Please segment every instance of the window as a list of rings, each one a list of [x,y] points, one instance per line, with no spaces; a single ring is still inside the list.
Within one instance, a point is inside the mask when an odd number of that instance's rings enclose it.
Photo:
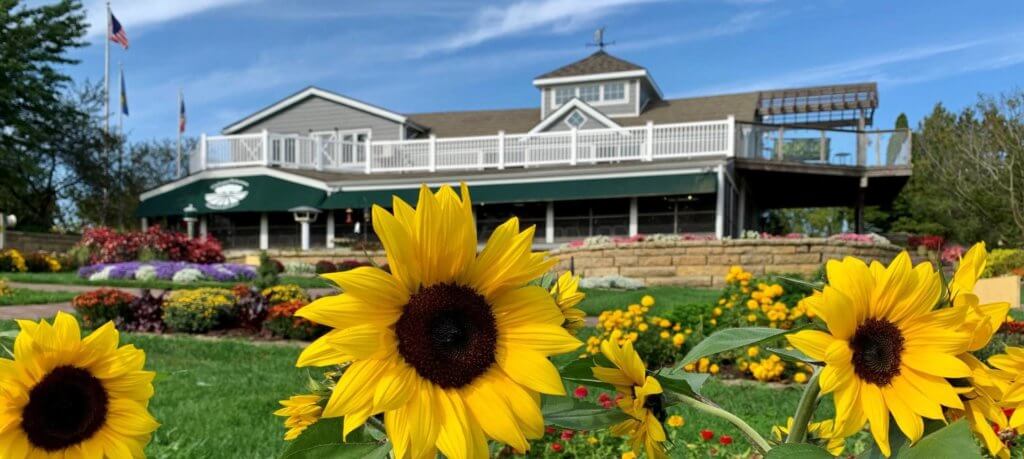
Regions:
[[[600,100],[600,85],[588,85],[586,86],[581,86],[579,89],[579,95],[580,99],[586,102],[595,102]]]
[[[567,102],[575,96],[575,87],[561,87],[555,89],[555,105],[561,105]]]
[[[585,116],[577,110],[575,110],[565,119],[565,123],[570,127],[579,129],[588,120]]]
[[[604,86],[604,100],[607,101],[617,100],[621,100],[625,99],[625,83],[621,82],[615,83],[609,83]]]

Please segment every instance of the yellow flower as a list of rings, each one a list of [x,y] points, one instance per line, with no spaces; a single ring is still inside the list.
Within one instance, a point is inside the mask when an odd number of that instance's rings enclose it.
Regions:
[[[799,372],[794,374],[793,379],[796,383],[802,384],[806,382],[807,382],[808,378],[806,374],[802,372]]]
[[[323,276],[340,286],[344,293],[319,299],[299,310],[295,315],[333,328],[302,351],[296,366],[332,366],[351,361],[323,408],[323,418],[343,417],[343,436],[362,425],[368,417],[383,413],[385,430],[397,457],[433,457],[437,451],[452,459],[488,456],[488,437],[524,452],[529,449],[528,439],[542,437],[544,429],[537,393],[564,395],[566,390],[549,356],[571,352],[583,344],[561,327],[565,318],[547,290],[528,283],[549,271],[555,261],[531,250],[535,227],[521,231],[515,217],[495,229],[483,250],[477,254],[477,236],[468,190],[463,184],[461,197],[446,185],[435,194],[423,185],[416,209],[395,197],[392,214],[377,205],[373,210],[374,228],[385,249],[391,273],[369,266]]]
[[[640,332],[644,332],[648,330],[649,327],[648,324],[644,323],[640,323],[637,327],[637,328]]]
[[[650,307],[654,305],[655,303],[655,298],[650,295],[645,295],[641,298],[641,302],[640,304],[645,307]]]
[[[809,442],[824,447],[833,456],[840,456],[845,448],[845,438],[838,435],[834,428],[834,424],[833,420],[826,420],[819,422],[810,422],[806,431]],[[794,421],[793,417],[789,417],[785,426],[773,426],[772,433],[777,441],[783,442],[792,428]]]
[[[587,443],[590,445],[595,445],[600,442],[599,441],[596,437],[592,436],[589,436],[587,439]]]
[[[709,368],[709,373],[713,375],[718,374],[719,370],[720,370],[718,365],[716,364],[711,364]]]
[[[647,375],[645,366],[631,344],[627,342],[622,348],[609,340],[601,343],[602,353],[616,368],[597,366],[592,369],[595,377],[614,386],[623,397],[618,402],[618,407],[632,417],[610,428],[610,432],[616,436],[628,436],[633,453],[637,454],[641,451],[646,451],[648,458],[668,458],[663,444],[667,439],[662,423],[665,419],[666,414],[664,410],[665,402],[662,388],[657,379]]]
[[[677,415],[673,415],[668,418],[667,423],[669,426],[677,428],[682,427],[685,423],[684,417]]]
[[[121,457],[144,457],[143,449],[159,425],[148,411],[148,403],[153,394],[153,372],[143,370],[146,354],[132,345],[118,347],[119,335],[112,322],[108,322],[83,339],[75,317],[59,311],[52,325],[44,320],[39,322],[19,321],[20,331],[14,342],[14,359],[0,359],[0,441],[3,457],[57,457],[76,458]]]
[[[319,404],[323,397],[316,395],[295,395],[286,400],[282,400],[279,402],[283,407],[272,413],[277,416],[287,417],[284,424],[288,430],[283,438],[287,441],[294,440],[309,426],[318,421],[322,412],[322,408]]]
[[[747,317],[748,322],[756,322],[757,320],[757,316],[754,314],[749,314]]]
[[[747,355],[750,357],[755,357],[759,355],[759,348],[756,346],[749,346],[747,350]]]
[[[684,344],[686,339],[684,335],[679,333],[673,335],[672,340],[674,346],[676,347],[680,347]]]
[[[580,276],[574,276],[569,272],[565,272],[558,279],[552,287],[550,292],[561,311],[564,317],[563,327],[567,329],[570,333],[575,334],[585,325],[585,321],[586,313],[580,309],[575,307],[585,298],[586,294],[578,290]]]
[[[668,328],[672,326],[672,322],[666,319],[661,319],[658,324],[661,328]]]
[[[971,369],[956,357],[967,347],[971,335],[959,330],[966,315],[966,307],[956,307],[933,310],[942,293],[941,278],[928,262],[912,267],[909,255],[903,251],[887,268],[874,261],[870,267],[858,259],[830,260],[826,266],[829,285],[806,300],[809,306],[828,326],[828,332],[809,330],[786,336],[791,344],[812,358],[826,362],[819,381],[823,394],[835,392],[836,422],[841,436],[848,436],[869,421],[872,434],[884,455],[889,456],[889,418],[891,413],[897,425],[913,443],[923,436],[923,418],[943,419],[942,406],[963,410],[963,405],[947,378],[964,378],[970,376]]]
[[[621,458],[622,459],[637,459],[637,454],[631,451],[626,452],[622,453]]]
[[[671,335],[670,331],[664,330],[661,332],[660,333],[660,337],[663,339],[669,339]]]

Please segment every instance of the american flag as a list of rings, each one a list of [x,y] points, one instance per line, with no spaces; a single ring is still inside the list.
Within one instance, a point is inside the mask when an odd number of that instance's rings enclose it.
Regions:
[[[186,128],[186,114],[185,103],[183,97],[180,97],[179,122],[179,133],[184,133]]]
[[[111,11],[110,16],[110,22],[109,39],[114,42],[120,44],[124,49],[128,49],[129,45],[129,41],[126,32]]]

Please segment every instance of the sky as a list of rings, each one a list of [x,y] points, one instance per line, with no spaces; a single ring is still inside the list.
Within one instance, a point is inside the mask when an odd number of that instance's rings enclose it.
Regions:
[[[112,0],[112,8],[131,40],[130,50],[111,43],[112,107],[116,107],[117,68],[124,66],[130,109],[124,128],[133,141],[176,137],[178,90],[184,91],[188,115],[188,135],[215,134],[225,126],[312,84],[401,113],[539,106],[539,91],[531,85],[533,77],[589,55],[595,49],[586,47],[596,27],[605,26],[609,53],[647,68],[667,98],[826,84],[874,81],[879,85],[880,102],[875,127],[888,128],[903,111],[914,125],[939,102],[955,110],[974,103],[980,95],[1020,90],[1024,56],[1024,8],[1018,0],[974,2],[943,1],[813,0],[515,0],[506,2],[390,0],[361,1],[235,0]],[[77,82],[103,81],[105,16],[103,1],[85,0],[90,29],[87,46],[70,54],[81,62],[68,70]]]

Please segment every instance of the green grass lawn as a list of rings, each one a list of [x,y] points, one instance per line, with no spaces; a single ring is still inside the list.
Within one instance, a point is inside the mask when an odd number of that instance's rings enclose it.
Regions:
[[[125,287],[160,289],[174,289],[204,287],[231,287],[238,282],[210,282],[204,281],[187,284],[178,284],[168,281],[159,280],[151,281],[121,280],[90,281],[79,277],[76,272],[62,272],[60,273],[3,273],[2,277],[14,282],[53,284]],[[280,276],[280,282],[286,284],[296,284],[304,288],[320,288],[331,287],[330,282],[318,277]]]
[[[78,294],[71,292],[60,292],[38,291],[29,289],[15,288],[11,288],[12,292],[6,295],[0,296],[0,306],[23,305],[43,304],[68,302]]]
[[[593,289],[585,290],[587,296],[579,307],[589,315],[594,316],[599,315],[602,311],[611,309],[624,308],[630,304],[639,303],[641,298],[645,295],[652,295],[656,300],[655,306],[650,314],[656,315],[675,305],[691,303],[709,303],[716,300],[721,291],[715,290],[667,286],[657,286],[628,291],[618,290],[603,290]]]

